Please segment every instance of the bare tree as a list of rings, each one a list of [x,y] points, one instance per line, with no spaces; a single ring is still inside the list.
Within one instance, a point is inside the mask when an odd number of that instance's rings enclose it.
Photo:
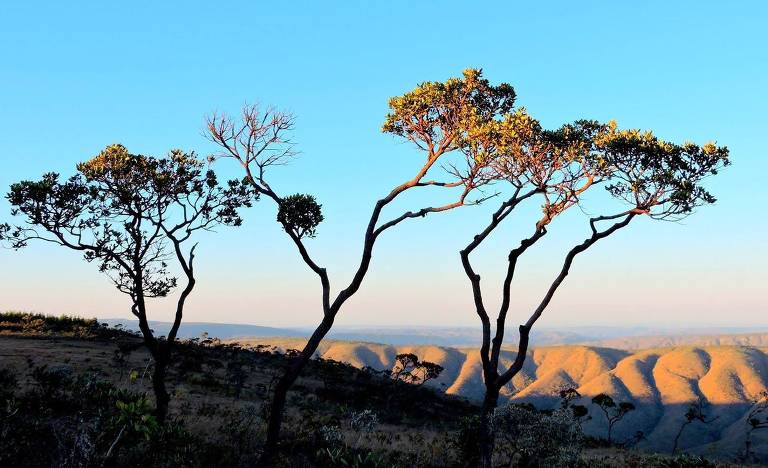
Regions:
[[[191,237],[200,231],[209,231],[220,225],[240,226],[241,219],[237,211],[243,206],[250,206],[255,194],[248,186],[237,181],[221,185],[212,170],[204,170],[204,164],[193,156],[174,149],[166,158],[130,154],[123,145],[111,145],[92,159],[77,166],[78,173],[63,182],[56,173],[46,173],[40,181],[24,181],[13,184],[7,197],[13,208],[13,214],[24,218],[24,225],[4,228],[4,240],[16,249],[24,247],[31,241],[44,241],[82,252],[86,262],[96,262],[101,272],[107,275],[119,290],[131,298],[131,313],[137,317],[144,342],[154,360],[153,385],[156,401],[156,416],[161,423],[166,419],[170,397],[165,385],[166,371],[171,359],[171,352],[181,324],[186,301],[196,284],[194,260],[196,244],[187,248]],[[157,337],[149,327],[147,299],[167,296],[177,285],[177,279],[169,269],[170,261],[174,261],[186,280],[177,300],[173,322],[167,337]]]
[[[270,464],[276,452],[287,393],[329,330],[342,307],[358,290],[369,269],[374,246],[380,235],[403,221],[484,201],[487,197],[469,200],[470,193],[488,182],[487,165],[484,159],[472,157],[478,154],[469,150],[475,145],[476,135],[511,108],[514,100],[514,92],[510,85],[491,86],[478,70],[467,70],[462,78],[455,78],[442,82],[425,82],[413,91],[389,100],[390,111],[383,126],[383,131],[402,137],[413,143],[426,156],[412,177],[395,187],[375,203],[365,230],[359,264],[350,282],[332,297],[330,279],[326,269],[319,265],[308,251],[305,241],[315,235],[317,226],[323,219],[320,206],[312,196],[299,194],[288,197],[282,196],[268,183],[267,172],[271,167],[284,164],[295,155],[294,146],[289,136],[295,120],[290,116],[271,109],[262,110],[255,106],[246,106],[239,121],[224,115],[212,115],[207,122],[208,135],[222,150],[215,156],[234,159],[245,170],[245,179],[256,192],[274,201],[278,208],[278,221],[295,245],[303,261],[318,277],[321,287],[322,319],[302,350],[277,383],[271,403],[266,442],[261,464]],[[457,199],[451,203],[405,212],[386,221],[381,220],[384,209],[397,198],[409,191],[421,187],[455,188],[459,190]],[[427,175],[437,164],[442,161],[449,180],[428,180]],[[446,160],[453,155],[459,155],[459,162]]]
[[[470,282],[475,308],[482,325],[482,344],[480,350],[486,392],[481,411],[481,449],[484,466],[491,466],[494,439],[491,418],[502,388],[521,370],[526,357],[530,330],[542,314],[569,272],[575,257],[643,215],[656,219],[676,220],[688,215],[696,206],[714,202],[714,197],[701,186],[702,180],[728,163],[728,149],[711,144],[700,146],[689,143],[679,145],[660,140],[651,133],[634,130],[619,130],[613,122],[602,124],[592,121],[578,121],[553,131],[546,130],[523,109],[517,109],[487,127],[482,144],[470,147],[493,171],[492,180],[511,186],[511,196],[501,203],[489,222],[460,253],[465,273]],[[510,290],[518,260],[528,249],[545,236],[551,223],[570,208],[580,206],[583,193],[602,183],[612,198],[628,204],[629,208],[617,213],[591,217],[589,221],[590,236],[567,253],[560,271],[527,321],[519,326],[518,352],[509,368],[500,368],[500,357],[511,298]],[[485,306],[480,280],[471,263],[470,256],[522,202],[534,198],[542,200],[542,215],[534,224],[532,233],[506,254],[508,264],[502,287],[502,299],[493,336],[491,332],[491,320]]]
[[[718,417],[710,418],[705,414],[707,403],[706,399],[702,396],[698,396],[700,397],[694,402],[690,404],[684,416],[684,419],[673,443],[672,454],[677,452],[679,441],[686,427],[696,421],[706,424],[713,422],[718,419]]]

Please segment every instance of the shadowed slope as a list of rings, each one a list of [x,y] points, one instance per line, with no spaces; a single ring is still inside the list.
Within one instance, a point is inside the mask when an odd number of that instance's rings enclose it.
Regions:
[[[577,345],[538,348],[530,350],[523,369],[501,393],[502,399],[514,402],[531,402],[540,407],[552,407],[559,402],[558,391],[568,387],[576,388],[583,396],[579,403],[588,407],[593,418],[583,426],[588,434],[604,437],[606,432],[605,418],[591,402],[591,397],[600,393],[608,394],[616,401],[630,401],[637,407],[614,427],[614,439],[619,442],[633,439],[640,430],[646,438],[639,445],[652,450],[670,451],[690,403],[703,397],[707,403],[707,415],[715,420],[708,424],[695,422],[687,426],[680,439],[679,448],[706,454],[714,450],[735,454],[743,447],[746,424],[745,415],[760,392],[768,387],[768,356],[765,349],[734,346],[690,346],[632,351]],[[317,350],[320,356],[350,363],[359,367],[370,366],[376,369],[391,369],[396,353],[411,352],[423,359],[436,363],[446,368],[440,378],[427,384],[451,394],[479,401],[483,396],[482,368],[477,349],[428,346],[408,346],[396,347],[378,344],[334,342],[330,341]],[[758,455],[768,456],[768,439],[756,432],[755,448]],[[511,350],[503,350],[501,360],[501,367],[510,365],[516,353]],[[275,339],[266,344],[288,346],[296,340]]]

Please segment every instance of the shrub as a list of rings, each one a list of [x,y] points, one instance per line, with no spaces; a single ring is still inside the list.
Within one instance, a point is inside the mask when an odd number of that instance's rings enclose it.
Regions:
[[[460,466],[477,466],[480,461],[480,453],[479,446],[480,440],[479,436],[480,432],[480,420],[479,416],[474,415],[462,418],[459,422],[459,429],[452,441],[452,445],[457,454],[457,461]]]
[[[506,460],[510,465],[514,463],[524,466],[539,464],[546,466],[571,466],[579,461],[582,449],[582,433],[571,411],[566,408],[559,408],[553,411],[543,412],[536,410],[532,405],[518,404],[511,404],[497,409],[492,419],[497,439],[497,456]]]
[[[95,318],[89,319],[65,315],[53,316],[23,312],[2,312],[0,316],[0,335],[8,335],[30,337],[66,337],[84,339],[93,339],[100,338],[105,339],[123,336],[136,336],[136,333],[122,330],[118,328],[111,328],[104,324],[98,322]]]
[[[13,397],[18,386],[18,381],[16,375],[11,369],[5,368],[0,368],[0,404],[4,404],[5,402]]]
[[[49,399],[53,399],[57,397],[65,390],[66,386],[69,382],[72,375],[72,368],[67,366],[57,366],[49,368],[47,365],[43,365],[33,367],[31,375],[39,392],[43,398]]]

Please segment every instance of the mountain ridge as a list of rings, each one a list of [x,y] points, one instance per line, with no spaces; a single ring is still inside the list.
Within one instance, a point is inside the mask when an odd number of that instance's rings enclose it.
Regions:
[[[670,328],[607,326],[583,326],[579,327],[549,328],[544,327],[533,330],[531,334],[531,343],[540,346],[571,344],[582,344],[621,349],[640,349],[665,346],[678,346],[688,344],[708,345],[735,344],[754,346],[768,346],[768,329],[761,327],[740,327],[718,328],[709,327],[689,328]],[[348,327],[340,326],[330,332],[328,339],[348,341],[380,343],[395,345],[430,345],[456,347],[479,347],[481,340],[480,330],[476,327],[445,326],[441,327],[429,326]],[[204,333],[222,340],[285,337],[297,338],[308,337],[313,331],[311,327],[275,327],[247,324],[204,322],[182,322],[179,332],[179,338],[195,338]],[[108,318],[99,320],[112,326],[118,325],[131,330],[138,330],[138,322],[134,319]],[[165,334],[170,328],[170,322],[150,321],[150,326],[159,334]],[[509,335],[508,346],[515,345],[515,333]]]
[[[706,403],[706,410],[715,420],[709,424],[693,424],[681,435],[679,448],[704,455],[715,451],[735,455],[743,448],[747,413],[768,387],[768,347],[754,347],[733,345],[660,347],[641,350],[625,350],[585,345],[559,345],[532,348],[520,373],[501,392],[502,403],[531,403],[541,408],[552,407],[559,403],[558,391],[570,387],[576,388],[582,396],[577,402],[588,407],[593,418],[584,424],[585,433],[605,436],[606,427],[597,408],[591,402],[591,396],[604,393],[616,400],[632,402],[637,408],[614,428],[615,440],[632,440],[640,430],[644,437],[638,446],[656,451],[671,451],[674,438],[682,423],[689,405],[702,397]],[[478,402],[483,397],[482,369],[477,349],[434,346],[403,346],[330,340],[321,344],[316,356],[347,363],[360,368],[368,366],[378,370],[392,369],[397,353],[414,353],[421,359],[439,364],[445,368],[439,378],[426,384],[447,393]],[[279,351],[301,347],[303,339],[274,338],[238,342],[245,346],[258,344],[275,347]],[[768,456],[768,438],[755,432],[755,451]],[[500,367],[510,366],[516,352],[508,348],[502,351]]]

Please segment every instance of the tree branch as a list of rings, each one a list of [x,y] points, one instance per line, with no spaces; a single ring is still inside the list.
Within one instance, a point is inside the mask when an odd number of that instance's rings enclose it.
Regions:
[[[549,304],[555,293],[568,274],[573,261],[577,255],[583,252],[600,240],[612,234],[618,230],[628,225],[631,220],[639,213],[634,210],[609,217],[591,218],[590,223],[591,227],[598,221],[604,219],[615,219],[624,216],[623,220],[614,224],[603,231],[594,231],[591,237],[587,238],[584,242],[571,249],[566,256],[561,270],[549,288],[541,302],[525,324],[520,326],[520,340],[518,346],[518,352],[515,360],[508,370],[498,377],[496,382],[499,387],[505,385],[521,370],[527,350],[528,342],[528,334],[535,323]]]
[[[508,266],[503,285],[503,296],[501,305],[496,324],[496,332],[492,342],[492,347],[490,364],[494,369],[498,368],[499,357],[504,338],[506,319],[511,300],[511,283],[514,276],[517,260],[527,249],[533,245],[547,233],[546,227],[537,227],[533,235],[521,241],[520,246],[510,252],[508,259]]]

